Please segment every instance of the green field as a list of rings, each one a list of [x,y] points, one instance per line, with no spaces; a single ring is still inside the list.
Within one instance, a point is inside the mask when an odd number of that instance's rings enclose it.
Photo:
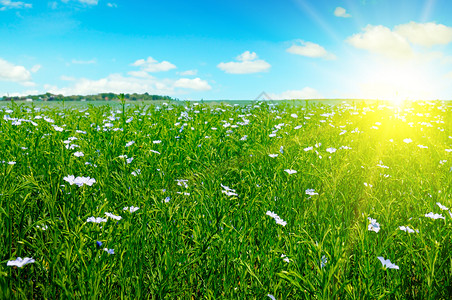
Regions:
[[[282,103],[219,104],[191,103],[143,103],[75,106],[4,103],[0,110],[0,299],[80,298],[107,299],[272,299],[381,299],[450,299],[452,295],[452,214],[449,209],[452,205],[452,102],[411,102],[399,107],[387,102],[338,101],[334,104],[311,101],[289,102]],[[34,259],[21,267],[17,257]]]

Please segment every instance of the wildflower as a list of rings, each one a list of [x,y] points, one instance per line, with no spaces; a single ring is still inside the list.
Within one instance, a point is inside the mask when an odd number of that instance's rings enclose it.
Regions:
[[[241,138],[239,139],[242,141],[246,141],[248,136],[246,135],[245,135]],[[207,138],[207,137],[206,136],[206,138]]]
[[[121,216],[117,216],[108,212],[105,212],[105,214],[106,216],[116,220],[121,220],[122,218]]]
[[[168,196],[164,199],[165,204],[166,203],[168,203],[169,202],[171,198]]]
[[[96,217],[89,217],[86,222],[90,222],[97,223],[107,222],[107,219],[105,219],[100,217],[94,218]]]
[[[402,141],[406,143],[407,143],[407,144],[412,142],[413,141],[409,138],[407,138]]]
[[[101,247],[103,243],[100,241],[96,241],[97,248],[98,246],[100,248]]]
[[[125,147],[129,147],[135,143],[135,141],[131,141],[127,143],[126,143]]]
[[[131,158],[127,158],[126,160],[127,164],[130,164],[133,160],[134,159],[132,156]]]
[[[278,156],[278,154],[269,154],[268,156],[272,158],[274,158]]]
[[[428,146],[420,145],[418,145],[419,148],[424,149],[428,148]]]
[[[393,263],[391,263],[389,259],[386,259],[386,260],[382,257],[377,257],[381,262],[383,266],[384,267],[390,269],[399,269],[399,267]]]
[[[57,131],[62,132],[63,130],[63,128],[56,125],[53,126],[53,127],[55,131]]]
[[[374,186],[365,182],[364,185],[367,187],[372,187]]]
[[[320,262],[320,268],[322,268],[326,266],[327,262],[328,261],[326,256],[324,255],[323,255]]]
[[[288,173],[290,176],[290,174],[294,174],[298,172],[295,170],[287,169],[283,170]]]
[[[303,125],[299,125],[293,128],[296,130],[297,130],[303,127],[301,126]]]
[[[337,149],[333,148],[327,148],[326,151],[330,153],[333,153],[337,151]]]
[[[272,300],[276,300],[276,298],[272,295],[271,294],[267,294],[268,297]]]
[[[152,144],[158,144],[162,142],[161,140],[156,140],[152,142],[154,143]]]
[[[141,174],[141,169],[137,169],[137,170],[131,172],[131,173],[133,176],[137,176],[137,175]]]
[[[281,146],[279,150],[282,155],[284,153],[283,148],[283,146]]]
[[[75,151],[74,156],[79,157],[83,157],[84,155],[84,153],[79,151],[77,152],[76,153]]]
[[[284,226],[286,226],[287,222],[280,218],[276,213],[269,211],[268,212],[267,210],[266,215],[268,215],[274,219],[277,224]]]
[[[128,207],[124,207],[123,210],[126,211],[130,211],[128,212],[132,213],[138,210],[140,208],[138,207],[131,206],[130,208]]]
[[[71,184],[69,185],[73,185],[75,182],[75,176],[73,175],[67,175],[69,176],[63,177],[63,180],[67,181],[69,183]]]
[[[441,210],[448,210],[450,209],[438,202],[435,203],[440,207]]]
[[[114,249],[112,249],[104,248],[103,250],[107,252],[107,253],[111,255],[112,254],[114,254]]]
[[[316,195],[318,195],[318,193],[316,193],[314,189],[307,189],[305,192],[306,194],[311,196]]]
[[[78,177],[76,178],[75,179],[75,184],[76,184],[80,187],[84,185],[93,186],[91,185],[97,181],[93,178],[87,177]]]
[[[16,266],[21,268],[25,265],[28,264],[33,263],[36,261],[32,258],[25,257],[23,260],[21,257],[18,257],[14,260],[12,260],[7,262],[7,266]]]
[[[445,217],[440,214],[434,214],[433,212],[429,212],[431,213],[425,214],[425,218],[426,217],[433,219],[445,219]]]
[[[270,137],[275,137],[277,135],[273,133],[268,136]]]
[[[376,219],[373,219],[369,217],[368,218],[369,222],[370,220],[370,225],[369,223],[368,228],[369,231],[373,231],[377,233],[380,231],[380,224],[376,222]]]
[[[281,253],[281,258],[283,258],[283,261],[287,263],[291,262],[290,261],[288,257],[286,255],[282,254]]]
[[[404,227],[406,226],[399,226],[399,229],[406,232],[410,233],[419,232],[419,230],[416,230],[416,231],[410,228],[408,227],[410,226]]]
[[[8,165],[14,165],[17,163],[14,161],[10,161],[9,160]]]
[[[310,147],[304,148],[304,150],[305,152],[313,150],[313,148],[311,145]]]
[[[292,116],[290,117],[294,118],[298,118],[297,114],[294,113],[290,115]]]
[[[36,225],[36,228],[40,229],[44,231],[48,229],[48,226],[47,225],[43,225],[39,226],[41,225]]]

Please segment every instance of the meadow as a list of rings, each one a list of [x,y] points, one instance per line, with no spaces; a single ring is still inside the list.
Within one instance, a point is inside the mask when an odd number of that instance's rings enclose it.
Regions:
[[[230,104],[175,103],[71,106],[0,103],[0,299],[31,299],[88,298],[99,299],[382,299],[450,299],[452,295],[452,211],[452,102],[422,101],[406,103],[345,101],[332,105],[319,102]]]

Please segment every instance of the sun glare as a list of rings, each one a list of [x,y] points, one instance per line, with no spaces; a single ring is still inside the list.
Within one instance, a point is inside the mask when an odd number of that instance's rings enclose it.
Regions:
[[[363,95],[366,95],[366,98],[386,100],[392,101],[396,106],[407,100],[425,100],[432,99],[435,94],[435,85],[432,80],[427,71],[422,68],[422,66],[418,66],[413,63],[396,63],[380,62],[368,71],[366,76],[361,82],[360,88]]]

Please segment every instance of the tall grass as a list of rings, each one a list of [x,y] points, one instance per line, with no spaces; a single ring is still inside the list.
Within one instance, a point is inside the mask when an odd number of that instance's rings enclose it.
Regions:
[[[269,294],[278,299],[303,298],[383,298],[446,299],[452,296],[451,214],[436,203],[451,208],[452,132],[452,106],[447,102],[413,102],[397,108],[383,103],[348,102],[332,106],[306,102],[300,105],[255,103],[251,105],[172,104],[74,107],[66,106],[40,107],[10,104],[1,108],[0,173],[0,298],[104,298],[157,298],[263,299]],[[78,186],[63,179],[69,175],[94,178],[95,184]],[[6,265],[18,257],[33,257],[36,262],[19,268]],[[381,225],[380,232],[369,231],[369,217]],[[377,257],[388,259],[400,269],[385,268]],[[284,226],[276,223],[267,211],[273,212],[288,223]],[[425,216],[429,212],[441,214],[445,219],[432,219]],[[86,222],[91,217],[107,218],[105,223]],[[412,234],[399,229],[405,225],[416,231]],[[105,216],[106,211],[122,218],[118,220]],[[140,208],[131,213],[130,206]],[[73,156],[79,150],[84,156]],[[113,255],[103,249],[114,249]]]

